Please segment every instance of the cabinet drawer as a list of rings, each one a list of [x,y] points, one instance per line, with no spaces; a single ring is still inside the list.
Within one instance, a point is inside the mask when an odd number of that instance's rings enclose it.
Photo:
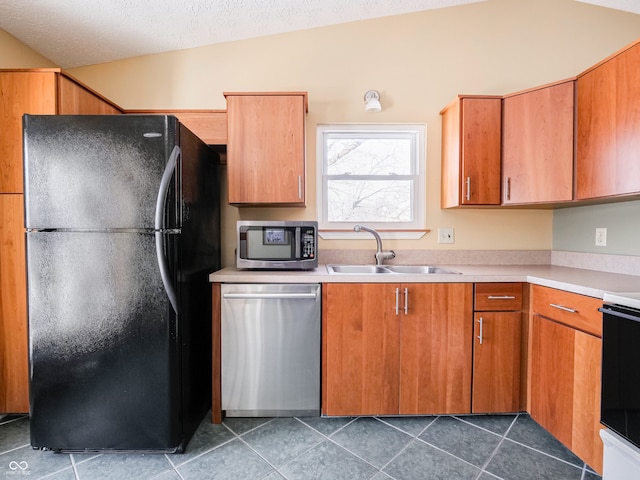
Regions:
[[[523,283],[475,283],[475,290],[474,311],[517,311],[522,309],[523,287]]]
[[[602,316],[598,311],[603,302],[599,299],[542,286],[532,285],[532,313],[543,316],[556,321],[599,337],[602,335]]]

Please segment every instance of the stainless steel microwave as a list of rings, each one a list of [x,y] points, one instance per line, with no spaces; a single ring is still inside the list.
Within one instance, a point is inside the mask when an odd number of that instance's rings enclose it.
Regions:
[[[246,269],[283,270],[309,270],[317,267],[317,240],[318,224],[314,221],[237,221],[237,228],[236,267]]]

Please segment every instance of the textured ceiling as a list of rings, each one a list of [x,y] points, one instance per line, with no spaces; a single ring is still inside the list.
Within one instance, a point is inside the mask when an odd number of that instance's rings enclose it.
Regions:
[[[360,20],[401,14],[488,0],[0,0],[0,27],[59,66],[68,68],[112,61],[132,57],[322,26]],[[577,0],[589,3],[640,13],[640,0]]]

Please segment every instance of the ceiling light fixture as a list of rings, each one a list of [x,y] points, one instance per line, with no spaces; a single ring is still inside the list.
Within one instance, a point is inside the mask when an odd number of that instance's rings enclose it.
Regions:
[[[365,93],[364,97],[365,103],[365,110],[369,112],[377,112],[381,111],[380,95],[378,91],[374,90],[370,90]]]

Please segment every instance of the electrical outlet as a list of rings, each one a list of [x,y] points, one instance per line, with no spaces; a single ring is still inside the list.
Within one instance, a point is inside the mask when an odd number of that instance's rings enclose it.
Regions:
[[[454,229],[452,228],[439,228],[438,231],[438,243],[443,244],[452,244],[455,242],[454,235]]]
[[[595,233],[595,245],[598,246],[606,246],[607,238],[607,228],[596,228]]]

